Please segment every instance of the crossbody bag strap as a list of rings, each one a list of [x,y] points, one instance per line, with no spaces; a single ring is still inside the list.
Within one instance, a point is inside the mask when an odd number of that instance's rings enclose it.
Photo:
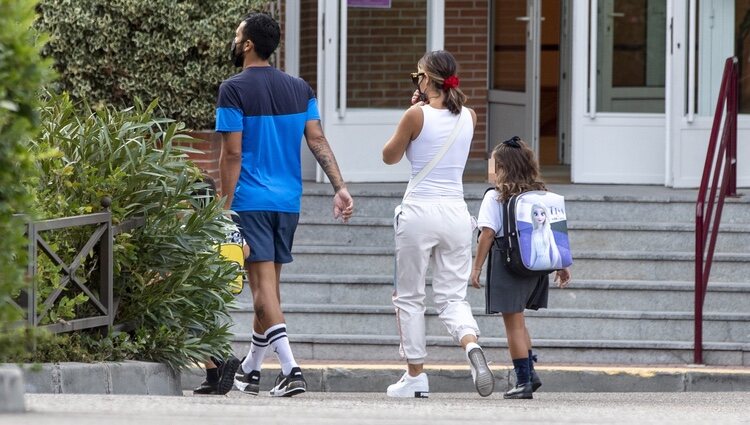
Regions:
[[[454,143],[464,123],[463,117],[466,109],[463,107],[455,126],[440,150],[424,168],[413,178],[409,182],[402,201],[406,199],[413,190],[432,170],[443,157]]]

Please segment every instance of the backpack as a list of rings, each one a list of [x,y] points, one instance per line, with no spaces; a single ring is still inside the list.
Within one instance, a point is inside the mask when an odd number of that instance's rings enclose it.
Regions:
[[[509,271],[520,276],[542,276],[568,267],[573,263],[567,231],[567,223],[564,197],[548,191],[528,191],[511,197],[503,205],[503,237],[496,239],[500,253],[504,258],[503,262]]]

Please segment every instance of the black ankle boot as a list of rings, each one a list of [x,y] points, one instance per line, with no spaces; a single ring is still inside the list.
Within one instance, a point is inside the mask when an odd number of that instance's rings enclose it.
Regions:
[[[532,389],[533,392],[535,392],[542,386],[542,382],[537,373],[533,370],[532,370],[530,374]]]
[[[517,385],[513,388],[508,391],[503,395],[504,399],[533,399],[533,391],[532,384],[529,382]]]
[[[537,362],[537,356],[532,353],[532,350],[528,350],[529,356],[529,362],[530,378],[532,386],[533,392],[535,392],[543,385],[537,373],[535,372],[534,363]]]

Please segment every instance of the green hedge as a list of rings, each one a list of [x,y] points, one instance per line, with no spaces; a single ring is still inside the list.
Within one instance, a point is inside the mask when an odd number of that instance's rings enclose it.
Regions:
[[[42,129],[31,145],[40,177],[33,188],[35,209],[40,218],[56,218],[102,211],[100,199],[110,196],[113,225],[133,218],[146,217],[145,226],[116,236],[114,242],[114,296],[119,301],[114,320],[123,331],[102,335],[96,332],[80,331],[64,336],[66,352],[38,346],[34,360],[39,362],[137,359],[163,362],[177,369],[205,360],[210,356],[221,356],[230,351],[229,305],[234,299],[227,287],[240,271],[236,264],[224,261],[214,247],[225,238],[225,227],[232,222],[225,217],[221,198],[205,203],[196,198],[196,194],[205,189],[200,170],[189,161],[186,153],[189,149],[177,145],[188,140],[182,124],[158,116],[156,101],[147,106],[139,103],[122,111],[110,106],[93,112],[86,104],[74,104],[67,95],[52,94],[41,111]],[[67,285],[51,312],[40,319],[43,325],[97,314],[87,295],[73,285]],[[44,232],[45,240],[65,262],[69,263],[85,245],[92,232],[91,227]],[[59,288],[60,269],[40,253],[37,260],[38,292],[44,296]],[[76,274],[96,293],[99,286],[96,253],[88,253]]]
[[[238,23],[244,15],[265,5],[266,1],[256,0],[42,0],[39,27],[53,35],[44,52],[52,57],[61,76],[62,89],[70,93],[74,100],[85,100],[92,105],[112,105],[118,107],[132,105],[136,99],[158,99],[164,115],[184,123],[192,129],[212,129],[214,125],[214,112],[217,90],[221,81],[236,72],[228,58],[229,46]]]
[[[38,122],[36,109],[40,87],[50,79],[52,74],[49,63],[41,58],[39,45],[44,41],[31,27],[35,18],[35,0],[0,0],[0,79],[0,363],[8,356],[26,348],[17,340],[11,343],[8,324],[20,319],[22,313],[11,305],[10,299],[24,285],[25,251],[24,225],[12,217],[14,213],[27,211],[29,198],[23,183],[34,173],[28,149],[28,140],[35,133]]]

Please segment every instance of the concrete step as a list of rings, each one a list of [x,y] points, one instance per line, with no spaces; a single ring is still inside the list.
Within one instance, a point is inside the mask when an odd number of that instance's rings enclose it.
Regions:
[[[560,289],[551,282],[549,305],[554,308],[567,309],[666,311],[692,311],[694,307],[694,282],[590,280],[575,279],[566,289]],[[385,275],[299,275],[282,273],[281,298],[285,304],[324,304],[339,305],[344,304],[390,306],[394,277]],[[750,302],[750,283],[718,283],[710,282],[704,306],[704,312],[745,312]],[[485,290],[468,287],[467,299],[475,308],[485,308]],[[248,285],[237,298],[238,302],[249,303],[253,302]],[[426,301],[432,303],[432,288],[428,279],[426,289]]]
[[[552,308],[526,312],[526,322],[536,338],[548,339],[627,340],[651,340],[670,341],[681,340],[693,335],[693,314],[685,312],[611,311]],[[286,324],[290,331],[303,334],[398,335],[394,307],[365,305],[287,305],[282,305]],[[750,313],[706,313],[704,317],[704,340],[712,342],[727,342],[750,343]],[[506,337],[502,322],[498,316],[484,314],[484,309],[474,308],[474,315],[483,337]],[[249,333],[252,329],[252,306],[247,304],[240,304],[231,314],[234,322],[233,333]],[[428,308],[425,314],[427,335],[446,335],[446,329],[434,308]]]
[[[627,365],[640,364],[663,365],[688,364],[693,362],[693,340],[672,341],[582,340],[545,339],[532,336],[535,352],[542,364],[558,363],[589,364],[612,364]],[[296,334],[292,333],[290,338],[296,359],[327,361],[364,361],[379,362],[400,360],[398,352],[399,340],[397,336]],[[750,366],[750,344],[732,343],[704,343],[704,363],[712,365]],[[465,362],[465,355],[450,337],[428,337],[428,364],[439,362]],[[506,339],[481,337],[480,342],[487,354],[488,361],[497,364],[510,364]],[[249,350],[250,334],[235,334],[233,338],[233,351],[242,358]]]
[[[750,391],[750,369],[744,368],[636,365],[632,366],[614,365],[607,366],[601,365],[537,364],[535,368],[543,382],[542,392],[621,392]],[[299,359],[307,384],[307,391],[384,393],[387,386],[397,381],[404,372],[404,366],[401,362],[377,363],[356,361],[348,362],[323,362],[305,359]],[[425,364],[425,371],[428,375],[431,393],[475,393],[468,365],[464,362],[444,364]],[[515,384],[515,374],[509,365],[496,362],[490,366],[495,377],[495,393],[498,396]],[[269,358],[263,365],[259,389],[264,392],[271,389],[280,370],[277,361]],[[181,374],[182,389],[189,392],[205,379],[205,371],[201,369],[190,369]]]
[[[579,222],[573,222],[568,225],[571,246],[583,248],[588,251],[664,251],[668,252],[683,251],[687,249],[695,250],[695,226],[691,223],[638,223],[616,222],[607,223]],[[750,225],[742,224],[722,224],[717,239],[715,252],[747,252],[750,239]]]
[[[549,189],[566,197],[568,221],[612,222],[644,221],[650,219],[659,222],[686,223],[694,223],[697,192],[645,186],[552,185]],[[369,217],[392,218],[394,207],[400,203],[406,184],[394,184],[349,185],[349,190],[355,201],[355,217]],[[306,217],[327,217],[331,216],[332,191],[329,185],[306,184],[303,193],[301,216]],[[722,223],[750,224],[750,200],[746,197],[726,199],[722,216]],[[488,184],[464,184],[464,193],[470,212],[476,215]]]
[[[618,280],[691,281],[694,277],[693,273],[694,267],[693,254],[689,252],[609,251],[594,251],[574,250],[573,274],[575,278],[589,280],[595,279]],[[303,274],[328,273],[332,270],[344,275],[381,274],[391,274],[394,269],[394,247],[361,247],[306,245],[295,245],[293,251],[295,261],[285,267],[286,273]],[[718,282],[744,282],[750,274],[750,253],[717,253],[714,258],[710,280]]]
[[[695,226],[691,223],[625,222],[580,222],[568,221],[569,235],[572,247],[583,248],[588,251],[639,250],[647,251],[680,251],[695,246]],[[394,234],[392,220],[388,218],[362,217],[354,217],[346,226],[329,218],[309,217],[301,217],[295,236],[295,245],[312,245],[386,247],[394,246]],[[750,225],[734,224],[723,224],[717,239],[716,252],[746,252],[750,236]]]

